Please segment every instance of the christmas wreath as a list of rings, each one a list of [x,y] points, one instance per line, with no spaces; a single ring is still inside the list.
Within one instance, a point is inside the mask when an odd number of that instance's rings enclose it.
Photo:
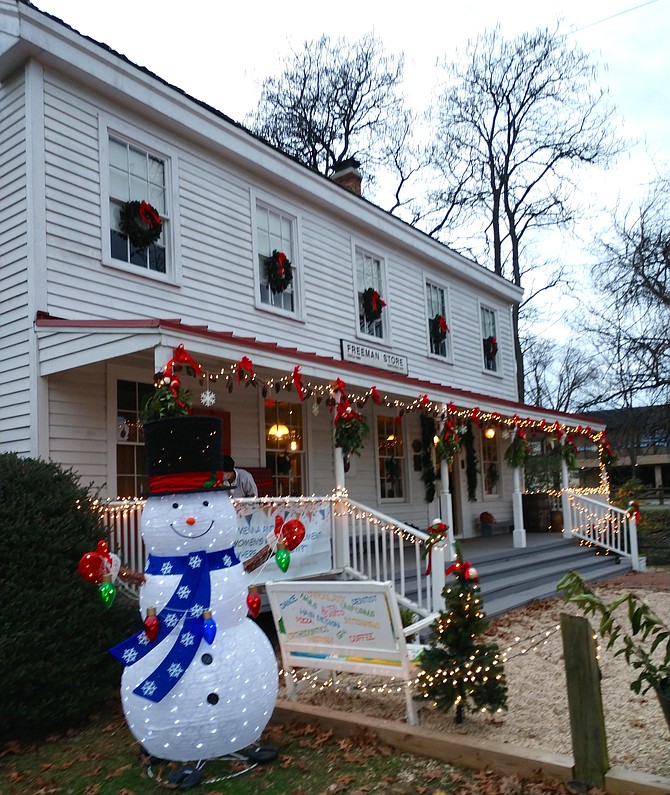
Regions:
[[[364,418],[356,412],[347,398],[343,398],[338,405],[337,413],[334,420],[335,430],[335,446],[341,448],[346,462],[352,453],[359,456],[362,448],[369,432],[369,428]]]
[[[271,291],[276,294],[284,292],[291,283],[293,277],[291,264],[285,254],[275,249],[270,257],[266,259],[266,278]]]
[[[561,455],[562,459],[566,464],[569,469],[574,469],[576,465],[577,454],[578,452],[572,434],[568,434],[566,437],[565,442],[561,447]]]
[[[381,318],[382,311],[386,304],[382,299],[377,291],[373,288],[369,287],[362,293],[363,308],[365,317],[368,322],[377,320]]]
[[[132,245],[138,248],[145,248],[158,240],[162,231],[162,223],[158,213],[147,201],[128,201],[120,207],[120,229],[129,239]]]
[[[444,341],[449,330],[445,317],[440,314],[438,314],[430,320],[429,327],[431,340],[436,348],[440,346]]]
[[[513,468],[523,467],[530,452],[530,447],[527,442],[525,430],[522,428],[518,428],[514,439],[505,452],[505,459],[509,466]]]
[[[438,460],[446,460],[450,465],[456,454],[460,451],[462,443],[461,435],[453,420],[447,420],[444,424],[436,446],[436,451]]]
[[[613,465],[617,458],[617,454],[613,449],[610,442],[606,439],[601,442],[600,455],[600,459],[603,466],[607,469]]]
[[[497,340],[495,336],[490,336],[483,339],[483,346],[485,358],[489,361],[493,360],[496,357],[498,350]]]

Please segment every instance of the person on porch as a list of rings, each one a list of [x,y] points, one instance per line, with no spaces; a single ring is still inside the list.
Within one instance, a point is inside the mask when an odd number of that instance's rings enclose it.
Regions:
[[[258,490],[253,477],[247,470],[235,467],[235,461],[230,455],[224,455],[222,461],[222,469],[224,476],[225,482],[230,488],[229,494],[231,498],[252,497],[258,496]]]

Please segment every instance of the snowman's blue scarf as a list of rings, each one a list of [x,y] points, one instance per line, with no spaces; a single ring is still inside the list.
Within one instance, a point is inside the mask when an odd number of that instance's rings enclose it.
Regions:
[[[198,551],[185,556],[160,557],[150,556],[145,570],[146,574],[161,575],[181,574],[181,578],[174,592],[163,609],[158,615],[159,633],[152,643],[143,630],[111,649],[110,653],[121,662],[128,666],[132,665],[167,639],[181,623],[179,634],[165,658],[149,676],[135,688],[134,693],[153,702],[160,702],[179,681],[195,656],[203,637],[203,612],[210,607],[210,571],[234,566],[240,563],[233,547],[215,552]]]

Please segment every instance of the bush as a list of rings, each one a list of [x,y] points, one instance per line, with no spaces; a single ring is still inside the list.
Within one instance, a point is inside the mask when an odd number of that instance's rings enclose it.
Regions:
[[[614,505],[624,509],[627,509],[631,500],[635,500],[643,489],[649,488],[638,478],[631,478],[621,485],[614,493],[612,501]]]
[[[57,465],[8,453],[0,455],[0,654],[4,680],[0,695],[0,713],[6,717],[0,725],[0,739],[40,738],[53,731],[72,727],[86,719],[111,694],[111,688],[119,683],[121,668],[107,653],[107,649],[130,632],[131,613],[118,602],[106,610],[97,597],[96,586],[82,581],[77,571],[79,560],[85,552],[94,550],[102,535],[96,515],[90,510],[91,498],[89,490],[80,486],[74,473]]]

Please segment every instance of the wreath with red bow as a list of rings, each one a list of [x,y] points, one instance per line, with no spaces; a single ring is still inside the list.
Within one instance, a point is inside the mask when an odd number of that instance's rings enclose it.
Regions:
[[[291,283],[293,276],[291,263],[284,253],[275,249],[270,257],[266,259],[266,278],[271,291],[276,294],[284,292]]]
[[[429,327],[431,339],[435,347],[439,347],[446,338],[449,328],[443,315],[437,314],[430,320]]]
[[[490,361],[496,358],[498,350],[497,340],[495,336],[490,336],[483,339],[483,345],[485,358]]]
[[[145,248],[158,240],[162,231],[162,223],[158,211],[146,201],[128,201],[120,207],[120,229],[129,239],[132,245],[138,248]]]
[[[365,318],[368,322],[377,320],[381,318],[382,311],[386,304],[380,296],[378,292],[372,287],[368,287],[362,294],[363,307]]]

